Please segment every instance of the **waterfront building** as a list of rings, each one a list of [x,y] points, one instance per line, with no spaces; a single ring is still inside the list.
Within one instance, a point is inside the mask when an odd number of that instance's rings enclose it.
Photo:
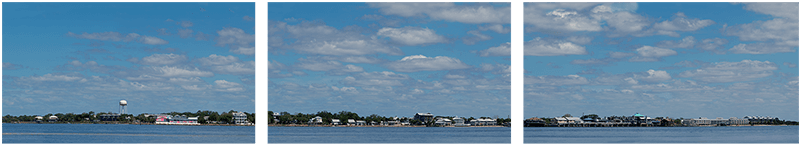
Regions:
[[[356,123],[357,122],[353,119],[348,119],[347,121],[347,125],[355,125]]]
[[[247,115],[245,113],[241,112],[236,112],[232,113],[233,116],[233,120],[235,124],[242,125],[249,124],[249,122],[247,120]],[[320,122],[321,124],[321,120],[320,118]]]
[[[317,116],[313,118],[308,121],[308,124],[311,125],[319,125],[323,124],[323,120],[322,117],[318,116]],[[239,124],[238,121],[237,124]]]
[[[48,119],[49,122],[54,122],[58,121],[58,117],[56,116],[50,116]]]
[[[434,124],[434,125],[441,126],[447,126],[451,125],[452,121],[450,119],[444,118],[439,118],[441,119],[437,119]]]
[[[733,117],[729,118],[729,121],[730,125],[747,125],[751,122],[750,121],[749,119],[739,119],[736,117]]]
[[[582,121],[579,117],[556,117],[554,123],[557,124],[572,124],[583,123],[583,119]]]
[[[340,120],[338,119],[332,119],[332,120],[331,124],[336,125],[341,125],[342,124]]]
[[[117,121],[119,119],[120,115],[121,114],[115,114],[111,113],[113,114],[104,114],[100,115],[100,120],[103,121]]]
[[[179,125],[198,125],[198,117],[175,116],[168,115],[158,115],[156,119],[155,124],[167,124],[174,125],[172,124]]]
[[[530,118],[525,120],[525,125],[523,126],[530,127],[542,127],[546,125],[546,122],[544,120],[539,118],[533,117],[534,118]]]
[[[366,122],[362,120],[358,120],[354,123],[357,125],[363,125],[361,126],[366,125]]]
[[[45,119],[41,116],[37,116],[36,115],[35,120],[37,123],[41,122],[43,122],[41,121]]]
[[[429,113],[416,113],[414,117],[414,119],[420,121],[424,123],[425,122],[432,121],[434,116],[433,114]]]
[[[486,119],[482,118],[480,119],[474,119],[470,121],[470,125],[475,126],[483,126],[492,125],[496,125],[496,121],[495,119],[487,118]]]
[[[465,119],[458,117],[456,117],[454,118],[453,119],[454,124],[455,122],[454,126],[461,127],[470,126],[470,124],[465,124]]]
[[[740,125],[744,123],[749,123],[749,121],[745,121],[742,119],[738,119],[734,118],[726,119],[719,117],[715,119],[710,119],[703,117],[699,117],[701,118],[695,119],[694,118],[687,120],[683,120],[686,121],[682,123],[684,123],[691,126],[715,126],[728,125],[735,124]]]

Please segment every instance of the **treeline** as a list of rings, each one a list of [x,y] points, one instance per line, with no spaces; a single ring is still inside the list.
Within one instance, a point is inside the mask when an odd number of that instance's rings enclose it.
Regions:
[[[112,114],[112,112],[102,112],[96,113],[93,111],[77,114],[73,113],[67,113],[65,114],[61,113],[41,115],[25,115],[15,116],[7,115],[3,116],[3,123],[22,122],[36,122],[36,116],[42,116],[44,122],[48,121],[50,116],[55,116],[58,118],[56,122],[93,122],[96,120],[100,120],[100,115],[107,114]],[[233,110],[226,112],[220,113],[213,111],[198,111],[196,112],[174,112],[164,113],[164,114],[177,116],[198,117],[198,123],[205,124],[225,124],[234,123],[233,118]],[[126,123],[138,122],[147,123],[154,123],[156,119],[154,115],[147,118],[144,113],[133,116],[135,115],[129,114],[121,114],[116,121]],[[242,112],[247,116],[247,120],[252,123],[255,123],[255,113]],[[209,115],[208,119],[203,118]]]
[[[323,124],[331,124],[333,119],[339,119],[341,123],[345,125],[348,123],[347,119],[362,120],[368,123],[375,122],[379,123],[383,121],[393,121],[395,118],[382,116],[376,114],[372,114],[368,116],[360,116],[356,113],[351,112],[347,111],[342,111],[337,113],[333,113],[326,111],[322,111],[315,113],[311,113],[307,114],[299,113],[293,114],[286,112],[275,113],[272,111],[268,111],[269,118],[268,123],[287,124],[306,124],[310,120],[318,116],[323,119]],[[406,121],[412,124],[422,124],[423,122],[410,118],[400,117],[396,120],[402,121]],[[511,121],[510,118],[492,118],[497,120],[498,125]],[[437,116],[433,119],[440,118],[446,118],[452,120],[455,116]],[[471,120],[478,119],[473,117],[468,117],[470,118],[465,118],[465,122],[469,122]],[[478,117],[482,119],[487,119],[492,117]],[[424,123],[430,124],[434,121]],[[279,115],[276,117],[274,116]]]

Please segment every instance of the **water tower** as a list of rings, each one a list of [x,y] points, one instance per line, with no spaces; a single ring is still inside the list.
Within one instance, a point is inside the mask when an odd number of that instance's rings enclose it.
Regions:
[[[126,112],[127,105],[127,101],[125,100],[121,100],[119,103],[120,107],[120,112],[118,113],[122,114],[125,114]]]

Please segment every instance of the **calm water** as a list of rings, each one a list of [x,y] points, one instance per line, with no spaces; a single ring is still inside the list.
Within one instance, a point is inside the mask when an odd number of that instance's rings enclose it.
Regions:
[[[255,127],[249,126],[187,126],[165,125],[123,125],[101,124],[2,124],[2,129],[3,133],[2,138],[2,143],[255,143]]]
[[[612,128],[600,127],[570,127],[566,128],[550,127],[526,127],[524,130],[525,143],[798,143],[798,126],[746,126],[744,127],[644,127],[616,127]]]
[[[510,128],[506,127],[268,127],[268,141],[271,143],[510,143]]]

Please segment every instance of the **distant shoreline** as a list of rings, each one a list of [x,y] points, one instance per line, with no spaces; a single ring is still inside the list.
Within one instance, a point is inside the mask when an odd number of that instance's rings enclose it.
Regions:
[[[292,124],[268,124],[268,127],[427,127],[423,125],[413,125],[401,126],[395,125],[391,126],[377,125],[365,125],[361,126],[351,125],[335,125],[337,126],[331,125],[310,125]],[[500,125],[497,125],[493,126],[467,126],[470,127],[506,127],[501,125]],[[446,127],[456,127],[454,126],[443,126]]]
[[[90,122],[85,122],[71,123],[59,122],[55,123],[47,122],[38,123],[34,122],[19,122],[17,123],[2,123],[5,124],[108,124],[127,125],[166,125],[185,126],[256,126],[254,125],[246,125],[226,124],[207,124],[189,125],[185,125],[167,124],[162,124],[142,123],[125,123],[105,122],[100,122],[96,123]]]

